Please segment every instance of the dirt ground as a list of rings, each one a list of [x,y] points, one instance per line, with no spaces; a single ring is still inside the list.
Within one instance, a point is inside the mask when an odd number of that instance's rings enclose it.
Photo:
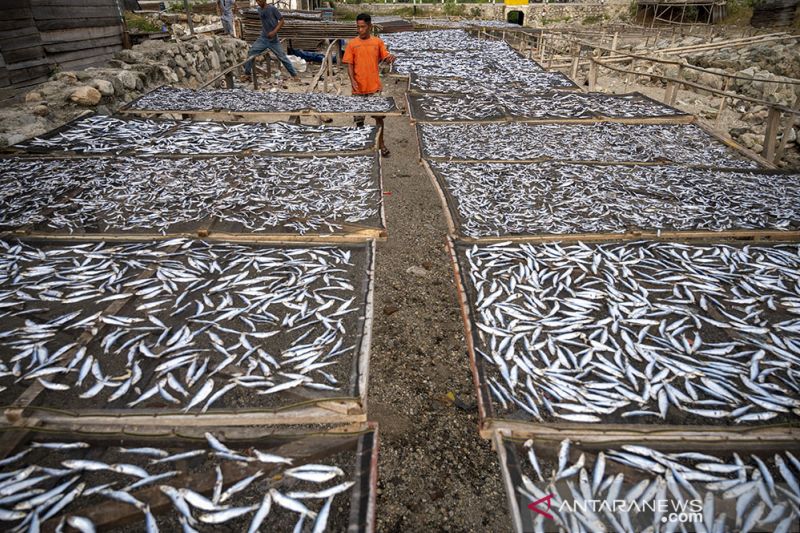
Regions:
[[[415,133],[407,115],[386,120],[386,142],[392,153],[382,161],[385,196],[384,200],[389,238],[377,248],[375,291],[375,312],[368,398],[368,418],[379,423],[381,438],[376,526],[379,532],[420,531],[509,531],[510,527],[497,457],[489,443],[478,436],[478,413],[462,324],[449,258],[445,248],[447,230],[440,201],[419,159]],[[385,92],[404,102],[405,81],[387,78]]]

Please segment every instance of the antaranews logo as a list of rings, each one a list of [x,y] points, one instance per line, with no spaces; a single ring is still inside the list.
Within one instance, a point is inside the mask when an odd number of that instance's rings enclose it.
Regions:
[[[592,499],[571,501],[567,500],[562,501],[554,507],[552,501],[557,495],[550,493],[528,504],[528,509],[550,521],[558,521],[550,511],[556,512],[562,519],[573,513],[581,515],[581,523],[593,522],[605,515],[628,515],[632,521],[636,523],[638,517],[644,518],[651,525],[654,519],[662,523],[698,524],[703,522],[703,502],[697,499],[685,500],[655,499],[645,502],[629,501],[617,499]]]

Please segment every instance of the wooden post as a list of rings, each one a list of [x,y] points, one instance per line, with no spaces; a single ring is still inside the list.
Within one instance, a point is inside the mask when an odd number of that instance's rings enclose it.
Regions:
[[[581,47],[578,43],[573,46],[573,53],[574,55],[572,63],[571,72],[571,80],[576,81],[579,68],[579,63],[581,52]]]
[[[783,131],[781,141],[776,152],[774,162],[777,164],[783,156],[788,140],[789,133],[794,126],[798,116],[795,112],[790,116],[787,124]],[[796,112],[800,109],[800,95],[795,100],[792,110]]]
[[[544,31],[540,34],[540,45],[539,49],[540,53],[540,62],[544,62],[545,53],[545,49],[546,43]]]
[[[187,20],[191,36],[192,35],[194,35],[194,30],[191,11],[190,6],[188,0],[184,0],[184,6],[187,16]]]
[[[259,86],[258,85],[258,68],[256,63],[256,59],[254,56],[253,60],[252,69],[252,78],[253,86],[254,90],[258,90]]]
[[[663,101],[670,106],[670,102],[674,101],[673,98],[673,94],[676,90],[676,85],[674,81],[668,80],[666,86]]]
[[[234,88],[234,77],[232,72],[228,72],[225,76],[225,80],[226,86],[229,90]]]
[[[723,96],[720,103],[714,125],[715,128],[717,128],[721,120],[721,117],[726,105],[727,97]],[[726,78],[726,80],[723,89],[724,92],[727,92],[730,82],[730,78]]]
[[[594,91],[596,87],[597,83],[598,70],[597,59],[599,55],[599,50],[595,49],[592,53],[590,57],[590,61],[588,77],[588,81],[589,91]]]
[[[762,154],[763,157],[768,160],[772,160],[775,154],[775,142],[776,144],[778,130],[780,125],[781,111],[771,105],[769,111],[767,119]]]
[[[618,40],[618,37],[619,33],[615,31],[612,41],[611,52],[610,56],[612,57],[616,56],[616,52]]]

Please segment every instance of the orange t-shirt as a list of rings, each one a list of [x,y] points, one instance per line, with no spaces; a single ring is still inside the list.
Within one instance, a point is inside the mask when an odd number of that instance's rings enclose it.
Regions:
[[[358,90],[352,94],[370,94],[380,91],[382,87],[379,75],[379,63],[389,55],[384,43],[380,38],[371,35],[368,39],[354,38],[349,41],[344,52],[343,63],[354,64],[354,76]]]

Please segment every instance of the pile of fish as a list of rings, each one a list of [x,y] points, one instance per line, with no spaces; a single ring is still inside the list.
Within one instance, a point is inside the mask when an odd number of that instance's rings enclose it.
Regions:
[[[400,32],[381,35],[381,38],[389,49],[394,53],[405,52],[419,53],[421,51],[449,51],[454,52],[471,51],[475,52],[507,49],[507,45],[499,41],[478,39],[463,30],[435,30],[420,32]]]
[[[511,77],[533,77],[543,72],[542,68],[534,61],[521,57],[506,45],[503,49],[497,49],[490,53],[485,52],[461,51],[434,52],[430,51],[405,52],[397,54],[397,59],[393,64],[394,73],[423,76],[451,76],[463,78],[478,78],[491,75]]]
[[[556,89],[570,89],[575,88],[575,84],[560,72],[542,72],[523,76],[506,73],[502,76],[495,73],[486,75],[479,79],[471,79],[446,76],[448,71],[443,71],[437,76],[420,76],[412,75],[410,79],[409,90],[415,92],[448,94],[452,93],[469,94],[493,94],[498,91],[511,90],[528,94],[546,93]]]
[[[0,159],[0,227],[15,228],[37,224],[48,229],[91,232],[118,231],[157,231],[165,233],[177,225],[189,225],[195,228],[201,223],[240,224],[250,232],[289,230],[304,233],[311,231],[335,232],[344,223],[362,223],[376,218],[379,213],[381,198],[375,170],[376,160],[372,156],[301,158],[264,157],[192,159],[138,158],[34,159]]]
[[[662,117],[681,114],[680,111],[637,94],[627,95],[609,95],[597,93],[588,94],[564,92],[541,95],[528,95],[511,91],[498,91],[493,93],[451,94],[447,95],[431,94],[409,96],[414,119],[430,121],[456,121],[483,120],[488,118],[533,119],[545,119],[618,118]]]
[[[501,21],[494,20],[474,19],[453,20],[447,19],[436,19],[432,18],[416,18],[412,21],[415,25],[448,28],[480,28],[485,27],[507,29],[519,29],[520,25]]]
[[[42,137],[34,137],[13,146],[18,149],[33,151],[72,151],[80,153],[115,153],[148,144],[154,139],[166,134],[176,126],[177,122],[169,120],[123,120],[104,115],[91,115],[76,120]]]
[[[737,424],[798,419],[800,406],[800,245],[749,246],[701,245],[648,241],[622,244],[495,244],[466,248],[462,268],[467,284],[479,363],[487,366],[487,386],[499,412],[519,414],[540,421],[554,419],[573,422],[710,423]]]
[[[302,153],[314,151],[319,153],[364,150],[374,146],[376,128],[371,126],[355,127],[340,127],[299,125],[284,123],[230,123],[191,121],[118,119],[102,115],[95,115],[75,121],[55,134],[34,138],[19,144],[15,148],[36,151],[68,151],[87,154],[124,153],[151,155],[170,154],[196,155],[201,154],[222,154],[246,152],[263,152],[274,153],[289,152]]]
[[[154,533],[159,530],[159,523],[168,530],[213,531],[236,524],[239,531],[272,530],[279,515],[297,521],[295,531],[303,531],[304,525],[314,532],[326,531],[334,499],[341,506],[354,482],[343,480],[345,473],[339,466],[313,463],[295,464],[295,459],[251,448],[240,450],[230,448],[211,433],[206,433],[207,446],[191,449],[168,447],[103,448],[79,441],[33,441],[10,456],[0,460],[0,523],[6,531],[38,532],[47,523],[57,531],[93,532],[99,527],[88,517],[96,514],[98,504],[121,503],[141,513],[141,530]],[[213,490],[204,491],[196,486],[190,471],[180,470],[187,461],[214,477]],[[153,496],[168,498],[170,505],[161,511]],[[239,466],[240,475],[228,466]]]
[[[477,93],[473,94],[434,94],[408,95],[410,113],[413,118],[419,121],[464,121],[487,120],[503,120],[506,116],[506,112],[499,104],[496,96],[486,93]]]
[[[272,113],[314,111],[325,113],[379,113],[397,111],[393,99],[384,97],[368,98],[353,96],[341,96],[319,93],[264,92],[244,89],[204,90],[162,86],[132,101],[126,108],[133,110],[162,111],[208,111],[253,112]]]
[[[459,217],[461,234],[474,238],[518,234],[555,234],[624,232],[638,229],[651,230],[704,230],[761,229],[800,230],[800,175],[685,168],[669,166],[601,166],[554,163],[523,164],[434,162],[430,165],[450,194]]]
[[[625,445],[596,454],[581,453],[576,461],[570,461],[571,442],[568,438],[559,445],[557,469],[548,472],[542,469],[533,441],[526,441],[521,448],[524,455],[522,485],[515,488],[524,499],[535,502],[552,495],[548,506],[543,503],[536,507],[550,514],[560,532],[674,532],[678,529],[710,533],[767,531],[777,533],[796,531],[800,513],[800,461],[792,451],[770,454],[749,455],[729,452],[717,455],[694,451],[666,453],[641,445]],[[541,532],[554,526],[543,515],[522,509],[533,517],[534,531]],[[626,471],[615,473],[621,465]]]
[[[83,406],[156,406],[200,412],[227,404],[256,408],[275,401],[272,395],[289,390],[341,395],[348,390],[353,357],[358,355],[365,303],[367,247],[265,247],[174,239],[166,241],[120,244],[92,243],[47,246],[1,241],[0,274],[0,347],[0,390],[35,383],[51,391],[50,400],[66,408],[71,401]],[[81,340],[86,332],[92,339]]]
[[[718,167],[745,168],[759,168],[756,162],[746,158],[694,125],[630,125],[615,123],[575,124],[553,124],[496,123],[492,124],[464,124],[442,125],[422,124],[418,126],[425,156],[433,158],[446,158],[460,160],[521,160],[552,159],[565,161],[638,162],[653,162],[670,161],[675,163],[702,166],[712,163]]]

